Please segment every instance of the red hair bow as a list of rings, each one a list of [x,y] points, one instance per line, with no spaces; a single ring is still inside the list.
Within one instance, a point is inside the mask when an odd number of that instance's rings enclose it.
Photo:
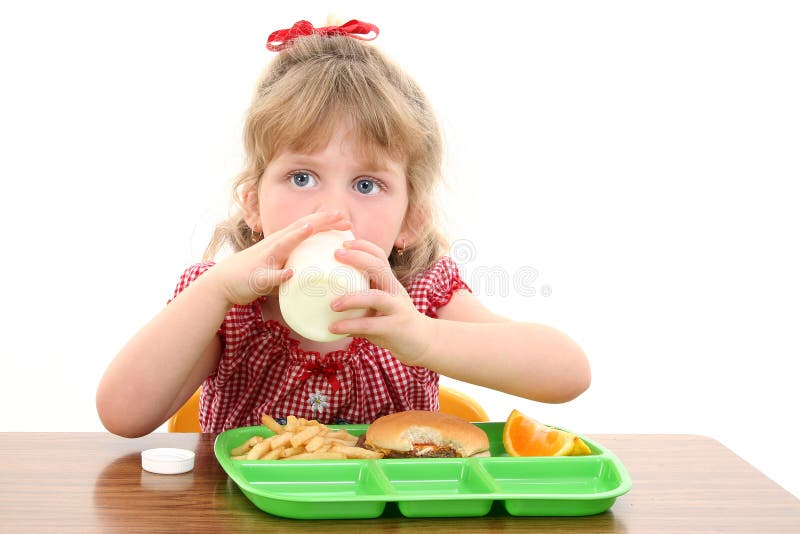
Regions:
[[[295,38],[304,36],[308,36],[316,33],[323,36],[344,35],[360,40],[370,41],[376,38],[379,33],[378,27],[372,24],[353,19],[339,26],[332,26],[316,28],[309,22],[305,20],[298,21],[290,29],[285,29],[277,30],[270,34],[266,46],[268,50],[278,52],[290,46]]]

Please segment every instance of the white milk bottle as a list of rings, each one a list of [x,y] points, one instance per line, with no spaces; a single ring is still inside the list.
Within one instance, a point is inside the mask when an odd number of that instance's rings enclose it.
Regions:
[[[331,342],[347,336],[331,333],[327,327],[334,322],[345,319],[363,317],[367,314],[367,309],[354,309],[337,312],[331,309],[331,302],[348,293],[369,289],[369,281],[364,274],[351,266],[342,263],[334,258],[335,249],[343,248],[343,242],[355,238],[351,231],[332,230],[313,234],[298,245],[290,255],[285,267],[293,269],[293,276],[279,287],[279,302],[281,314],[288,326],[304,338],[320,342]]]

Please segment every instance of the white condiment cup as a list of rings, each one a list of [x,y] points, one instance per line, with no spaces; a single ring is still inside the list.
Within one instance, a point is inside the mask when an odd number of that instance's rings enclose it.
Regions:
[[[187,472],[192,470],[194,466],[195,454],[193,451],[175,448],[156,448],[142,451],[141,455],[142,461],[142,468],[148,472],[160,474],[178,474]]]

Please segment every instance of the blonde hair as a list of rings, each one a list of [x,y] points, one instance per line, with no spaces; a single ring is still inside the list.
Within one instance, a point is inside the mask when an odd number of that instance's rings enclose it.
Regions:
[[[325,37],[313,35],[295,39],[293,44],[278,54],[261,76],[247,114],[244,129],[245,167],[233,182],[233,208],[230,217],[217,226],[204,255],[205,259],[213,259],[224,245],[230,245],[236,253],[253,244],[253,231],[244,220],[243,192],[256,190],[269,161],[283,149],[314,152],[327,144],[337,120],[349,121],[367,162],[373,163],[386,156],[405,162],[408,196],[407,223],[412,213],[418,213],[419,227],[414,229],[415,241],[401,252],[392,249],[389,260],[396,277],[404,283],[427,268],[447,251],[447,243],[438,225],[435,191],[441,179],[442,142],[438,124],[426,97],[410,77],[373,47],[346,36]]]

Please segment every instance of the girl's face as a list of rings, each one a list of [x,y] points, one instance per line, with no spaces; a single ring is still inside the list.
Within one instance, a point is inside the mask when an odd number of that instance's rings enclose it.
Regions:
[[[246,205],[253,206],[246,221],[253,227],[257,226],[266,235],[283,228],[305,215],[322,211],[341,211],[352,224],[352,230],[356,239],[365,239],[378,245],[389,255],[393,246],[411,245],[404,223],[408,202],[407,185],[403,162],[385,158],[378,169],[363,163],[357,143],[345,124],[339,122],[326,146],[315,153],[298,153],[286,150],[277,154],[268,164],[259,184],[257,200],[245,198]]]

